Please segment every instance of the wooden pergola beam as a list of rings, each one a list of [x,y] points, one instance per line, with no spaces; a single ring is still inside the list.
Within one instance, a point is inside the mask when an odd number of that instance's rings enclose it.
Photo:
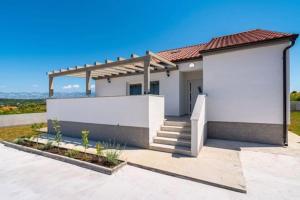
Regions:
[[[145,57],[146,56],[142,56],[142,57],[131,58],[126,60],[119,61],[108,63],[97,65],[92,66],[90,67],[82,68],[71,70],[65,71],[63,72],[51,73],[47,75],[54,77],[61,76],[69,74],[73,74],[81,72],[88,71],[86,70],[92,71],[96,70],[101,69],[111,68],[115,66],[120,66],[129,64],[133,64],[137,62],[143,62],[143,61]]]
[[[171,62],[164,58],[160,56],[159,56],[156,54],[150,51],[148,51],[147,50],[146,55],[150,55],[150,56],[155,58],[164,63],[173,67],[177,67],[177,65],[176,64]]]

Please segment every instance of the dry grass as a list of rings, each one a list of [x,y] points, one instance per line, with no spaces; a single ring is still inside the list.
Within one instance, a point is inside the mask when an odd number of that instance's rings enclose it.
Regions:
[[[32,130],[31,125],[23,125],[21,126],[3,127],[0,128],[0,140],[12,141],[17,138],[22,137],[30,137],[37,134]]]
[[[289,127],[289,131],[291,131],[296,134],[300,136],[300,111],[294,111],[292,112],[291,113],[291,123]]]

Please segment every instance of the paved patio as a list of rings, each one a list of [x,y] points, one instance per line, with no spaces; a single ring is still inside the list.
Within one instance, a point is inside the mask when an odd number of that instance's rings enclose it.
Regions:
[[[257,145],[241,143],[235,143],[234,148],[241,148],[239,155],[247,185],[247,194],[244,194],[211,186],[150,171],[130,166],[126,166],[117,173],[111,176],[99,173],[62,162],[12,149],[4,146],[0,143],[0,199],[9,199],[13,200],[58,199],[67,200],[88,199],[92,200],[101,199],[173,199],[220,199],[224,200],[247,199],[270,199],[274,200],[291,199],[300,199],[300,159],[299,155],[300,149],[300,139],[296,135],[293,142],[288,148],[276,147],[257,147]]]
[[[131,165],[158,172],[199,182],[240,192],[246,192],[246,187],[245,180],[243,176],[242,168],[239,156],[239,149],[217,148],[222,145],[226,141],[220,140],[208,140],[206,146],[201,151],[201,152],[197,158],[175,154],[168,153],[138,148],[126,147],[122,151],[121,159],[126,161]],[[81,140],[77,138],[64,137],[63,142],[60,146],[67,148],[73,149],[75,148],[83,151],[83,147],[81,145]],[[95,141],[90,141],[90,147],[87,152],[95,153]],[[46,143],[48,139],[42,139],[40,142]],[[50,135],[49,137],[54,137]]]

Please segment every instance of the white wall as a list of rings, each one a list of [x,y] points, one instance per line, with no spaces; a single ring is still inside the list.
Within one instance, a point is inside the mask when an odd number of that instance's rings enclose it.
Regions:
[[[198,154],[203,146],[206,140],[207,136],[207,119],[206,100],[206,95],[198,95],[193,112],[191,118],[191,148],[192,156],[198,156]]]
[[[157,73],[151,73],[150,77],[151,81],[159,81],[159,85],[160,95],[165,96],[165,111],[166,115],[179,115],[179,71],[170,71],[170,75],[168,78],[165,72]],[[129,76],[116,78],[112,78],[109,84],[106,79],[97,80],[96,83],[96,89],[95,87],[96,96],[120,96],[127,95],[128,85],[130,84],[141,83],[143,88],[143,75],[136,75],[132,76]]]
[[[151,117],[156,116],[152,113],[156,113],[157,116],[164,114],[163,103],[163,97],[159,96],[142,95],[140,96],[131,96],[109,97],[82,98],[64,99],[47,99],[47,119],[57,119],[61,121],[65,121],[89,123],[102,124],[126,126],[141,127],[149,128],[149,112],[150,105],[153,110],[151,113]],[[153,101],[154,101],[157,107],[152,107]]]
[[[151,97],[150,95],[149,102],[149,126],[148,124],[149,130],[149,142],[151,143],[153,142],[153,138],[157,135],[157,132],[163,124],[164,118],[165,118],[164,109],[165,101],[164,103],[164,98],[159,98]]]
[[[203,56],[203,63],[204,91],[207,95],[207,103],[208,121],[238,122],[265,123],[282,124],[282,74],[283,70],[282,63],[282,53],[284,48],[288,46],[288,42],[284,42],[266,46],[233,50],[209,55],[209,54]]]
[[[180,72],[189,72],[198,70],[202,70],[203,65],[201,61],[193,61],[189,62],[179,64],[179,70],[171,71],[169,77],[167,77],[165,72],[157,73],[150,73],[150,81],[159,81],[160,87],[160,95],[163,95],[165,98],[165,115],[173,115],[178,116],[185,113],[182,108],[183,102],[182,98],[184,94],[183,91],[184,89],[180,86],[182,82],[181,80]],[[133,76],[128,76],[124,77],[112,78],[110,84],[106,79],[98,80],[96,82],[96,89],[95,87],[96,96],[121,96],[128,95],[128,88],[129,84],[135,84],[139,83],[143,85],[143,75],[135,75]],[[191,63],[194,63],[194,67],[190,69],[189,65]]]

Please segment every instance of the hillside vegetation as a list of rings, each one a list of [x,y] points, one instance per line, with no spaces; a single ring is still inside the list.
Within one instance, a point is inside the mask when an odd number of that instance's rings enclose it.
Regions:
[[[290,94],[290,100],[293,101],[300,101],[300,92],[294,91]]]
[[[45,99],[0,99],[0,115],[13,114],[31,113],[35,113],[46,112],[46,104]]]

